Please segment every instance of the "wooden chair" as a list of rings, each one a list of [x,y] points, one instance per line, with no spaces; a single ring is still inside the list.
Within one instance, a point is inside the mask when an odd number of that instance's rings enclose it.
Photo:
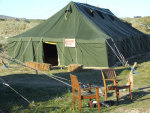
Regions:
[[[131,101],[132,99],[131,84],[130,79],[128,79],[128,85],[119,86],[118,83],[115,71],[114,69],[105,69],[101,70],[101,71],[103,79],[104,86],[105,92],[105,100],[107,100],[107,91],[110,90],[115,90],[116,94],[117,104],[119,100],[119,90],[124,89],[129,89],[130,97]],[[113,82],[113,85],[108,85],[107,82]]]
[[[90,100],[94,98],[97,99],[97,103],[99,112],[100,112],[100,107],[99,92],[99,87],[90,87],[90,83],[88,88],[81,88],[81,87],[78,81],[77,77],[71,74],[70,76],[71,80],[72,87],[73,97],[73,108],[75,108],[75,100],[78,99],[79,103],[79,113],[81,112],[81,100],[84,99],[89,99],[90,103],[90,107],[92,108],[92,100]],[[96,89],[96,93],[92,92],[91,93],[91,89],[92,89],[95,88]],[[86,89],[88,92],[85,92]]]

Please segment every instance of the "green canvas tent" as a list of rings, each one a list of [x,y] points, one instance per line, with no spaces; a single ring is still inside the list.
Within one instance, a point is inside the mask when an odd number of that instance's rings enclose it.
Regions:
[[[8,54],[13,57],[24,62],[30,61],[41,62],[45,62],[50,63],[54,65],[60,64],[61,65],[78,64],[82,64],[85,66],[104,67],[113,66],[118,60],[116,54],[118,55],[117,48],[123,56],[127,58],[140,54],[145,53],[150,51],[150,44],[149,46],[150,41],[149,37],[145,34],[135,29],[129,24],[124,22],[119,19],[108,9],[100,8],[86,4],[73,2],[71,2],[61,10],[51,17],[42,23],[24,33],[8,39]]]

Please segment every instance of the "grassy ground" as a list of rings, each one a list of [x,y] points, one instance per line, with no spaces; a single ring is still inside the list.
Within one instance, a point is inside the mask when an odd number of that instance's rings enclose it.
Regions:
[[[78,112],[78,101],[75,110],[73,110],[72,105],[72,93],[70,87],[55,80],[47,76],[39,73],[38,77],[35,73],[35,71],[30,70],[21,66],[15,65],[9,65],[11,68],[5,69],[1,64],[0,69],[0,74],[1,78],[5,80],[11,86],[30,101],[35,103],[36,106],[32,106],[32,104],[29,104],[23,99],[8,87],[2,84],[2,81],[0,81],[0,111],[4,113],[41,113],[74,113]],[[149,105],[150,107],[150,80],[149,82],[150,76],[149,66],[150,64],[150,55],[146,55],[136,59],[138,62],[138,66],[136,70],[140,74],[134,76],[134,88],[132,89],[133,93],[133,101],[131,102],[129,98],[128,91],[120,91],[120,104],[118,105],[115,104],[107,108],[105,107],[101,107],[101,112],[120,113],[141,113],[150,112]],[[91,83],[97,85],[103,85],[100,70],[89,69],[85,69],[80,72],[73,72],[78,78],[80,82],[85,83]],[[116,70],[119,80],[119,84],[126,84],[130,69],[122,67],[117,67]],[[70,73],[65,69],[59,70],[61,69],[55,69],[47,72],[70,80]],[[85,99],[82,104],[82,113],[93,112],[91,113],[96,113],[98,112],[97,108],[90,109],[87,105],[88,103]],[[115,96],[113,92],[109,92],[109,96],[108,100],[116,101]],[[100,97],[100,101],[104,101],[104,97]],[[70,81],[65,82],[70,83]]]

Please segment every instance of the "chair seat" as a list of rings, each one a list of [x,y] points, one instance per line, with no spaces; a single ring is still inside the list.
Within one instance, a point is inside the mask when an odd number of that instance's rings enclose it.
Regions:
[[[96,95],[96,93],[94,92],[85,91],[81,91],[81,96],[89,96]]]
[[[129,85],[123,85],[121,86],[107,86],[107,89],[111,90],[115,90],[117,87],[118,90],[121,89],[129,88],[131,86]]]
[[[131,86],[129,85],[123,85],[121,86],[117,86],[118,89],[122,89],[129,88]]]

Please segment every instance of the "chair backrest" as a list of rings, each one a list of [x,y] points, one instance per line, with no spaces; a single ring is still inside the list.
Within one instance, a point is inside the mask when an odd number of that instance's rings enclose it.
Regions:
[[[114,69],[112,68],[108,69],[105,69],[101,70],[103,79],[104,80],[110,79],[111,80],[116,80],[116,74]]]
[[[70,74],[71,82],[73,90],[74,89],[78,90],[80,87],[77,77],[74,75]]]

